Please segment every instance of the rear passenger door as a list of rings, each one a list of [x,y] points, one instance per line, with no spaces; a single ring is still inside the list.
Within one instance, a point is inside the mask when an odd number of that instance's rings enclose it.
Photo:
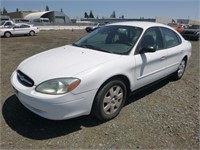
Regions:
[[[167,59],[166,66],[168,70],[169,74],[171,71],[171,73],[177,70],[178,67],[180,62],[181,61],[183,56],[182,57],[184,47],[181,46],[181,39],[177,34],[177,33],[172,30],[167,28],[162,27],[160,28],[162,33],[165,47],[167,54]]]
[[[25,24],[23,24],[20,26],[21,34],[29,34],[30,30],[30,26]]]
[[[21,24],[23,25],[15,26],[14,31],[13,29],[14,34],[19,35],[28,34],[30,31],[30,26],[29,25]]]

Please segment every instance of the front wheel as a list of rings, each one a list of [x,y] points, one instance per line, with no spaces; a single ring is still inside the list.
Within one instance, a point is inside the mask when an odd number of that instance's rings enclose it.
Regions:
[[[199,41],[200,37],[199,35],[196,39],[196,41]]]
[[[30,36],[34,36],[35,34],[35,32],[34,31],[30,31],[29,34]]]
[[[181,79],[185,71],[187,62],[186,63],[186,59],[183,59],[179,65],[179,66],[177,70],[172,77],[174,80],[178,80]]]
[[[99,119],[103,121],[106,121],[112,119],[118,115],[125,102],[127,96],[127,92],[126,85],[121,80],[117,79],[113,80],[112,80],[104,85],[99,91],[97,94],[95,99],[94,102],[92,110],[92,114]]]
[[[7,38],[11,37],[11,33],[9,32],[5,32],[4,36]]]

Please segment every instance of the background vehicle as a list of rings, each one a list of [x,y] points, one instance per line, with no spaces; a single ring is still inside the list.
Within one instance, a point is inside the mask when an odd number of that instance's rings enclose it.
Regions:
[[[35,113],[45,118],[56,120],[60,120],[72,118],[83,115],[92,114],[101,120],[109,120],[117,116],[122,108],[130,92],[134,91],[163,78],[170,75],[176,80],[182,78],[188,61],[191,55],[191,43],[187,41],[176,31],[170,27],[162,24],[146,22],[125,22],[107,25],[88,34],[73,44],[64,46],[47,51],[36,55],[23,61],[12,74],[11,80],[13,87],[17,90],[16,94],[23,105]]]
[[[181,25],[180,25],[176,27],[175,30],[180,33],[181,33],[186,29]]]
[[[17,24],[13,24],[13,25],[6,28],[1,28],[0,31],[0,35],[3,36],[8,37],[16,35],[28,35],[33,36],[37,33],[39,32],[39,28],[35,26],[23,23],[19,23]]]
[[[99,28],[100,28],[100,27],[105,25],[105,23],[97,23],[96,25],[87,27],[86,28],[85,30],[88,32],[91,32]]]
[[[185,29],[182,33],[181,31],[181,34],[186,40],[194,40],[198,41],[200,38],[200,25],[191,25],[187,28],[189,29]]]
[[[14,25],[14,22],[10,20],[8,21],[1,21],[0,29],[1,28],[5,28],[10,27]]]

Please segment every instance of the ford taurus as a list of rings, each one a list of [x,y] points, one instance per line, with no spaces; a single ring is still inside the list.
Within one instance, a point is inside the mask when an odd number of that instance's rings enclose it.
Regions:
[[[39,32],[39,28],[35,26],[23,23],[16,23],[18,24],[14,24],[8,27],[0,28],[0,36],[3,36],[8,38],[15,35],[28,35],[33,36],[37,33]]]
[[[92,32],[83,37],[79,40],[71,45],[67,45],[40,53],[25,60],[16,68],[11,77],[11,82],[18,98],[25,107],[42,117],[54,120],[62,120],[84,115],[92,114],[99,119],[104,121],[109,120],[117,116],[122,108],[127,98],[129,93],[158,80],[170,75],[177,80],[183,76],[186,66],[191,55],[191,43],[187,41],[176,31],[170,27],[162,24],[146,22],[124,22],[122,23],[116,23],[107,25]]]

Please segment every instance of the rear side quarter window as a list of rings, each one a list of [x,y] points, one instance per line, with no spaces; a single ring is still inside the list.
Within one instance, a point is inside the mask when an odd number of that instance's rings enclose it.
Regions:
[[[169,48],[174,47],[180,44],[181,44],[181,38],[177,35],[178,34],[173,31],[173,30],[166,28],[162,27],[161,30],[163,37],[164,42],[165,44],[165,48]]]

